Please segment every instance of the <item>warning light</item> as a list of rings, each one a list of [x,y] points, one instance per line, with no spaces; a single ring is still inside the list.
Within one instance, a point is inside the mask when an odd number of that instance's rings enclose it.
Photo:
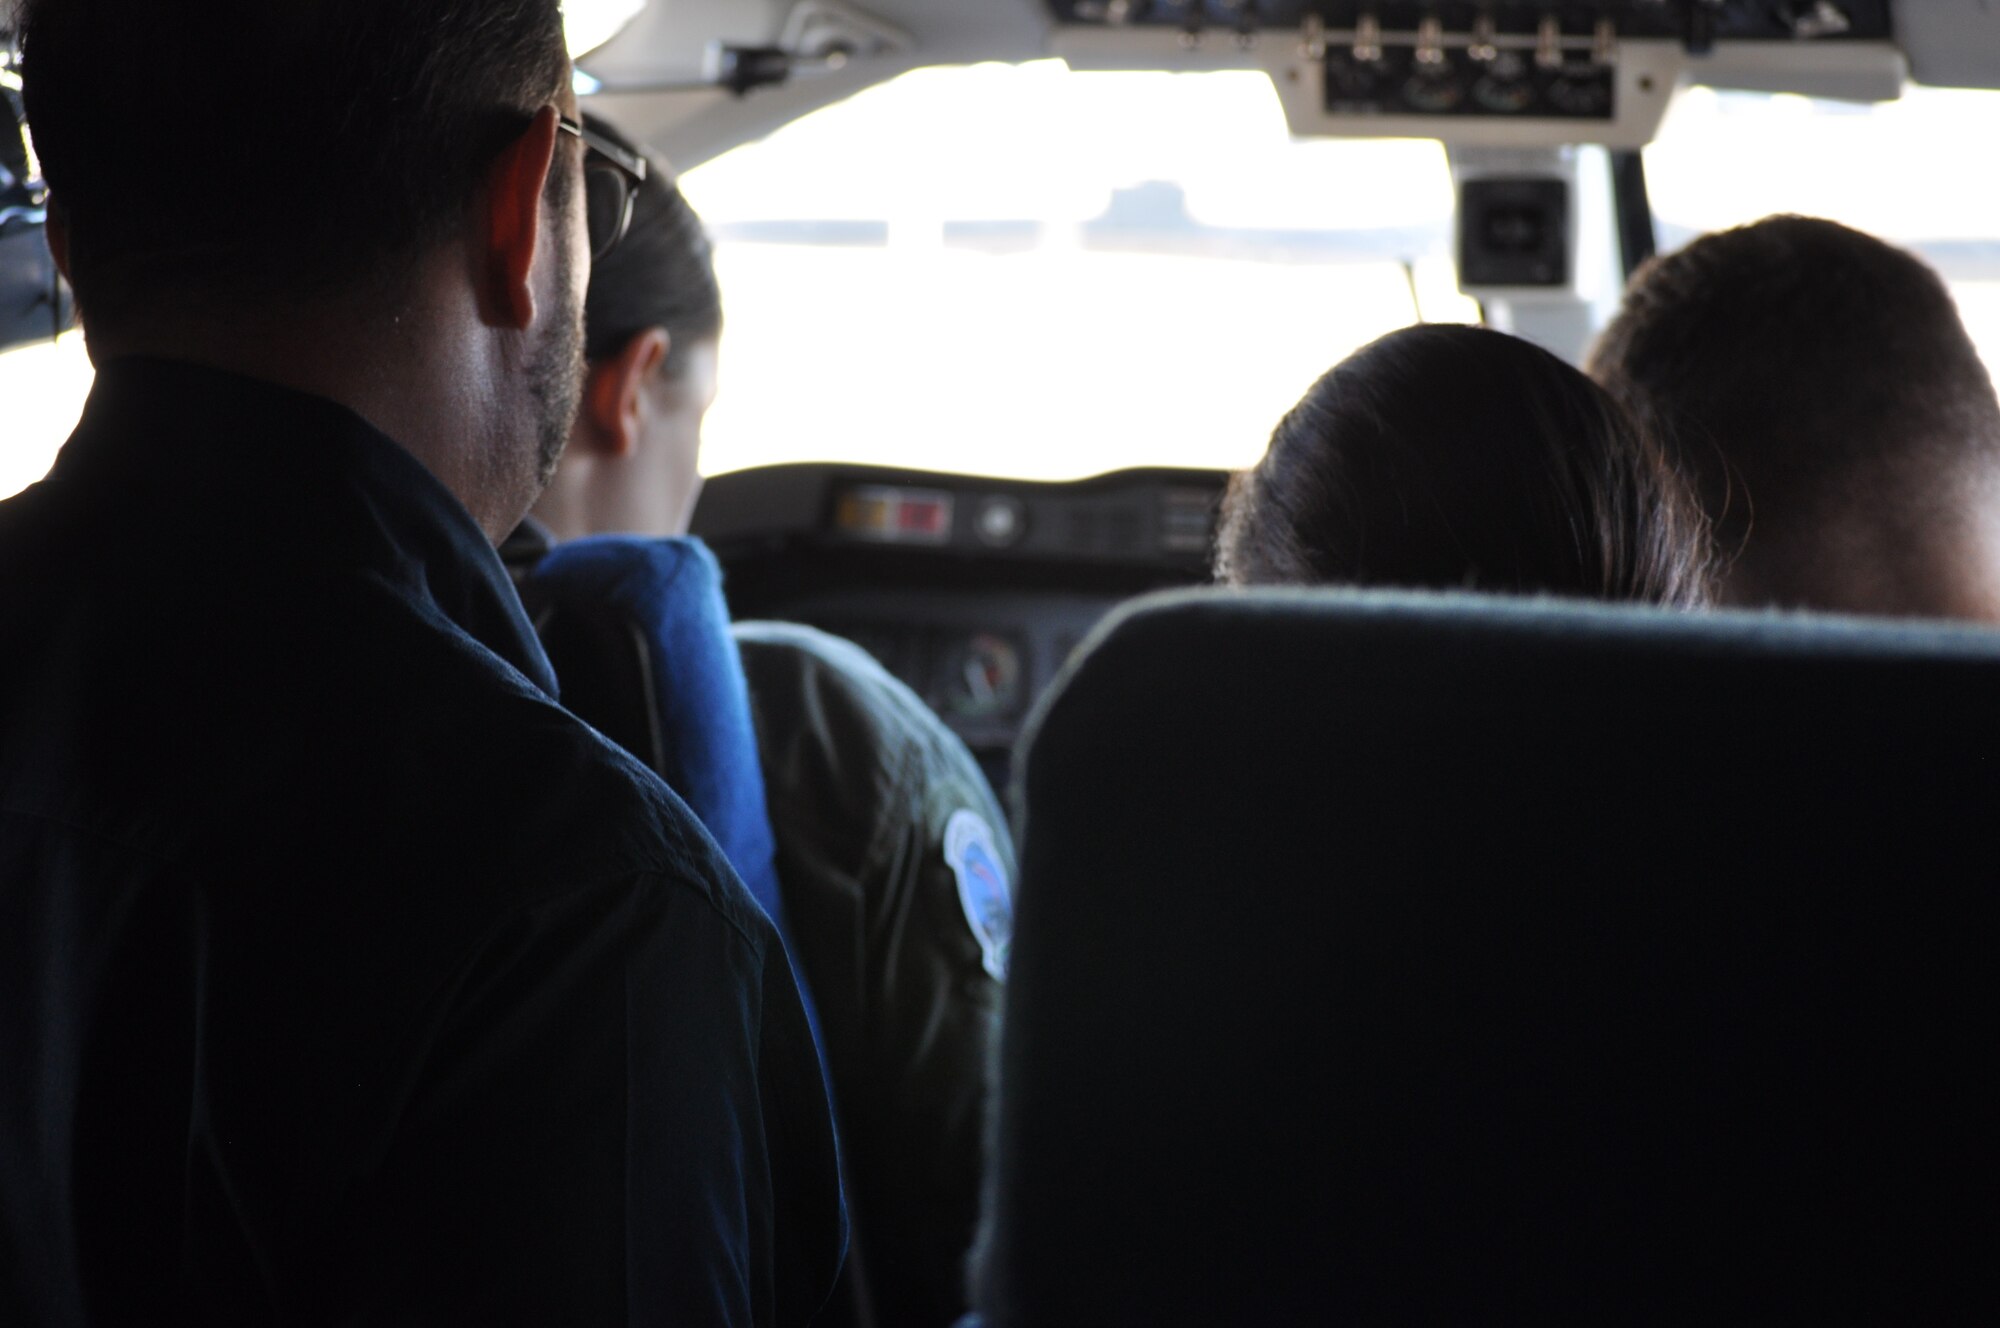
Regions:
[[[835,527],[841,533],[859,540],[888,543],[945,544],[950,540],[954,496],[944,491],[876,485],[854,486],[843,493],[835,506]]]

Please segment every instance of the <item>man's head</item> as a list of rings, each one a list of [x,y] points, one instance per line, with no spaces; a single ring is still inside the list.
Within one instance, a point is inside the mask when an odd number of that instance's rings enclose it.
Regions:
[[[176,353],[327,394],[354,406],[419,454],[491,529],[507,506],[532,499],[538,465],[552,465],[573,410],[580,368],[580,293],[589,256],[582,236],[581,145],[558,124],[574,108],[559,0],[209,0],[18,0],[28,116],[52,194],[50,241],[71,278],[94,353]]]
[[[1994,562],[1995,499],[2000,496],[2000,401],[1941,279],[1917,258],[1860,232],[1823,220],[1786,216],[1703,237],[1639,270],[1619,314],[1591,353],[1589,371],[1675,450],[1716,527],[1726,601],[1781,603],[1865,612],[1986,615],[2000,607],[2000,565]]]
[[[565,85],[567,62],[556,0],[212,0],[192,5],[149,0],[23,0],[25,92],[30,122],[67,236],[72,281],[94,323],[116,322],[127,310],[159,300],[194,299],[220,304],[311,296],[360,283],[394,283],[424,249],[458,227],[494,158]]]
[[[586,382],[564,463],[535,513],[565,539],[591,533],[679,534],[686,530],[700,482],[697,470],[702,419],[715,393],[716,361],[722,312],[711,247],[699,220],[661,164],[655,160],[635,199],[626,236],[594,265],[586,302]],[[607,124],[591,116],[589,127],[621,144],[630,144]]]

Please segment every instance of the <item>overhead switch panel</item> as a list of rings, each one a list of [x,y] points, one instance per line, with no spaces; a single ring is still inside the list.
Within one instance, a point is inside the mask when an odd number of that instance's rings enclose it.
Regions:
[[[1272,44],[1323,71],[1321,113],[1348,125],[1360,120],[1470,121],[1519,120],[1608,126],[1621,119],[1620,86],[1650,102],[1663,96],[1650,67],[1620,80],[1620,50],[1625,42],[1641,42],[1656,50],[1670,41],[1698,59],[1725,41],[1822,45],[1885,40],[1890,34],[1887,0],[1463,0],[1051,0],[1054,13],[1067,30],[1115,45],[1122,30],[1136,42],[1174,32],[1189,53],[1226,41],[1269,60]],[[1631,119],[1643,120],[1652,112],[1643,106]]]
[[[1445,35],[1446,45],[1469,38],[1482,24],[1506,40],[1534,39],[1547,21],[1554,19],[1565,39],[1590,40],[1601,22],[1609,22],[1618,37],[1679,39],[1697,50],[1717,40],[1884,40],[1890,37],[1889,0],[1460,0],[1456,4],[1434,0],[1050,0],[1050,9],[1062,24],[1172,26],[1191,34],[1259,33],[1275,29],[1298,30],[1314,19],[1335,39],[1374,28],[1384,33],[1385,44],[1416,45],[1419,33],[1434,23]]]

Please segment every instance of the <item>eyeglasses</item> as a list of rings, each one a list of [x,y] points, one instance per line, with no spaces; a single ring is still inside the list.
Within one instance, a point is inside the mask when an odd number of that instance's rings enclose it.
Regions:
[[[558,128],[579,138],[586,148],[585,177],[588,231],[593,260],[603,258],[626,233],[632,217],[637,190],[648,174],[647,159],[570,117],[558,117]]]

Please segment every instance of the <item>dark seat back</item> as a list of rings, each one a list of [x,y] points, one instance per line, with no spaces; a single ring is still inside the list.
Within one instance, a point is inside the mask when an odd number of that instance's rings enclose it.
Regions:
[[[1142,601],[1101,633],[1040,714],[1025,746],[1023,852],[980,1300],[990,1328],[1053,1323],[1870,1321],[1999,1309],[1995,1085],[2000,979],[1995,813],[2000,807],[2000,635],[1962,629],[1337,592],[1207,593]]]

